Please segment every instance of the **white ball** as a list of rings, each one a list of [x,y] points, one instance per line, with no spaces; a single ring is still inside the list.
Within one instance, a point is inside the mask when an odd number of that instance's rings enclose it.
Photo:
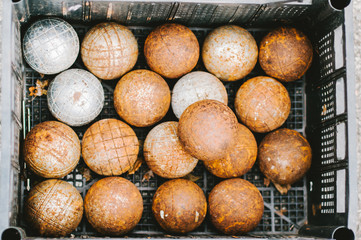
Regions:
[[[56,76],[49,86],[47,95],[48,107],[53,116],[59,120],[71,126],[81,126],[90,122],[96,118],[102,110],[104,103],[104,90],[99,80],[94,75],[87,71],[80,69],[71,69],[63,72]]]
[[[198,71],[187,74],[178,80],[173,89],[172,94],[172,101],[171,103],[173,111],[176,117],[179,118],[185,109],[190,105],[198,101],[206,99],[217,100],[227,105],[228,101],[227,91],[223,84],[218,78],[211,74],[206,72]]]
[[[23,42],[23,51],[25,60],[30,66],[32,68],[38,72],[44,74],[55,74],[65,70],[72,66],[78,56],[79,50],[79,39],[74,29],[70,24],[63,20],[58,18],[47,18],[38,21],[31,25],[25,34]]]

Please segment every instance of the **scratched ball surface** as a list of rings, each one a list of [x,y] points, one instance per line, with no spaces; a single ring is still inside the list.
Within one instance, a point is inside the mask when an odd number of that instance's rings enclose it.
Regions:
[[[264,205],[262,196],[258,189],[251,183],[243,179],[237,178],[222,181],[213,188],[208,198],[210,219],[214,226],[220,231],[228,235],[241,235],[253,230],[259,223],[261,221],[264,209]]]
[[[58,18],[45,18],[34,23],[28,28],[24,36],[23,43],[23,52],[26,62],[36,71],[43,74],[56,74],[71,67],[77,58],[79,51],[79,39],[74,29],[70,24],[63,20]]]
[[[256,41],[248,31],[240,27],[233,25],[225,25],[227,26],[222,26],[215,29],[209,34],[207,36],[204,42],[202,50],[202,56],[204,64],[207,70],[223,81],[235,81],[244,77],[250,73],[256,65],[258,56],[258,49]]]
[[[114,106],[119,116],[131,125],[138,127],[144,127],[152,125],[161,120],[166,114],[169,108],[171,96],[170,95],[170,90],[165,80],[161,76],[154,72],[147,70],[134,70],[121,78],[118,82],[114,91]]]
[[[282,185],[292,184],[299,180],[304,176],[311,166],[312,156],[311,148],[307,140],[299,133],[297,131],[284,128],[285,129],[280,129],[268,134],[262,141],[259,147],[259,166],[262,173],[273,182]]]
[[[94,75],[87,71],[80,69],[69,69],[56,76],[54,80],[52,80],[49,86],[47,94],[47,102],[50,111],[55,118],[71,126],[81,126],[89,123],[95,119],[100,113],[104,104],[104,90],[99,80]]]
[[[120,175],[126,172],[133,167],[136,161],[139,150],[139,141],[133,129],[125,123],[116,119],[103,119],[96,122],[87,129],[82,140],[82,155],[85,162],[89,168],[98,174],[109,176]]]
[[[117,236],[125,234],[134,228],[140,220],[143,212],[143,199],[137,187],[130,181],[121,177],[108,177],[100,180],[91,186],[86,195],[84,201],[85,216],[94,229],[100,233],[111,236]]]
[[[162,177],[167,178],[177,178],[185,176],[193,170],[197,164],[198,160],[185,151],[184,147],[181,144],[177,135],[178,122],[171,121],[162,123],[153,128],[148,134],[145,140],[144,145],[144,157],[147,164],[152,171],[156,174]]]
[[[185,233],[195,230],[203,221],[207,212],[207,203],[206,198],[201,188],[193,182],[185,179],[175,179],[166,182],[158,188],[153,198],[152,207],[152,211],[157,221],[165,231],[173,233]]]
[[[211,74],[206,72],[200,71],[196,71],[187,74],[178,80],[174,87],[172,91],[172,103],[171,101],[173,111],[176,117],[179,118],[185,109],[190,105],[196,102],[201,100],[208,99],[217,100],[227,105],[228,101],[227,91],[223,84],[218,78]]]
[[[310,41],[305,34],[296,28],[288,27],[279,27],[266,35],[262,40],[260,44],[259,59],[260,65],[267,75],[271,76],[285,82],[295,81],[303,76],[311,65],[313,56],[313,49]]]
[[[291,106],[290,98],[287,90],[281,83],[274,79],[269,77],[260,76],[248,80],[241,86],[237,92],[235,100],[235,108],[238,118],[251,130],[255,132],[262,133],[268,132],[278,128],[285,122],[289,115]]]
[[[227,157],[222,159],[211,161],[204,161],[204,165],[208,171],[209,171],[214,175],[221,178],[230,178],[242,176],[250,170],[254,164],[256,160],[257,154],[257,143],[252,133],[248,128],[241,124],[240,123],[238,129],[239,134],[235,146]]]
[[[138,44],[136,39],[132,32],[126,27],[114,22],[105,22],[96,25],[87,32],[81,44],[81,57],[88,70],[98,77],[105,80],[109,80],[121,77],[123,75],[134,67],[138,57]]]
[[[36,125],[26,136],[24,143],[24,159],[30,169],[39,176],[46,178],[62,178],[71,172],[76,166],[80,158],[80,142],[78,137],[74,131],[68,126],[60,122],[54,121],[47,121]]]
[[[26,199],[24,209],[25,218],[32,228],[38,232],[41,236],[52,237],[63,237],[68,235],[76,229],[82,219],[83,213],[83,200],[77,189],[67,182],[60,180],[51,179],[42,182],[33,187]]]
[[[172,23],[167,23],[157,27],[150,33],[146,39],[144,47],[144,53],[147,63],[152,70],[167,78],[178,78],[191,71],[197,64],[199,57],[199,44],[197,39],[193,32],[188,28],[180,24]]]

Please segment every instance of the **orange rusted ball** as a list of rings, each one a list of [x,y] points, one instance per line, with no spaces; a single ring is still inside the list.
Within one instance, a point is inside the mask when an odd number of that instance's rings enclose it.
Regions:
[[[125,234],[134,228],[140,220],[143,212],[143,200],[139,191],[135,185],[128,180],[121,177],[108,177],[100,180],[90,187],[84,199],[84,206],[86,217],[89,222],[96,231],[103,234],[113,236],[117,236]]]
[[[133,68],[138,58],[138,46],[136,38],[128,28],[114,22],[105,22],[96,25],[87,32],[81,45],[81,57],[87,69],[99,78],[106,80],[116,79],[120,77]]]
[[[89,127],[83,136],[82,145],[82,155],[85,162],[89,168],[98,174],[109,176],[120,175],[128,171],[134,164],[137,159],[139,148],[139,141],[133,129],[125,123],[116,119],[103,119],[98,121]]]
[[[257,143],[252,133],[248,128],[241,124],[240,123],[238,129],[239,134],[235,146],[230,153],[226,158],[213,161],[204,161],[204,165],[208,171],[209,171],[214,175],[221,178],[230,178],[237,177],[241,176],[249,171],[255,163],[257,155]]]
[[[180,24],[172,23],[166,23],[156,28],[150,33],[146,39],[144,47],[144,54],[149,67],[154,71],[167,78],[179,78],[192,70],[197,64],[199,57],[199,44],[197,39],[193,32],[188,28]]]
[[[296,28],[288,27],[279,27],[266,35],[262,40],[260,44],[259,59],[260,65],[267,75],[271,76],[285,82],[295,81],[303,76],[311,65],[313,56],[313,49],[310,41],[305,34]]]
[[[240,120],[251,130],[255,132],[262,133],[268,132],[278,128],[285,122],[289,115],[291,104],[290,98],[287,90],[281,83],[274,79],[269,77],[259,76],[246,81],[237,92],[235,100],[235,107],[236,113]]]
[[[244,234],[254,229],[259,223],[261,221],[264,209],[264,205],[262,196],[258,189],[251,183],[245,180],[238,178],[225,180],[215,186],[210,193],[208,201],[209,203],[209,212],[211,221],[216,228],[227,235],[237,235]]]
[[[25,202],[24,213],[27,221],[41,236],[54,237],[63,237],[69,234],[75,230],[81,221],[83,213],[83,200],[77,189],[70,184],[62,180],[50,179],[37,184],[29,193]]]
[[[236,116],[228,106],[216,100],[202,100],[192,104],[184,111],[179,120],[178,133],[179,138],[184,147],[191,155],[200,160],[207,161],[217,160],[225,158],[230,154],[230,150],[234,148],[238,135],[238,124]]]
[[[273,182],[282,185],[290,185],[301,179],[309,169],[311,165],[312,153],[311,148],[307,140],[299,133],[297,131],[284,128],[285,129],[280,129],[268,134],[262,141],[259,147],[259,164],[261,172],[269,179]]]
[[[80,157],[80,142],[78,137],[74,131],[68,126],[60,122],[54,121],[47,121],[36,125],[26,136],[24,146],[24,159],[30,169],[38,175],[45,178],[62,178],[71,172],[78,164]]]
[[[155,218],[162,228],[168,232],[177,233],[185,233],[195,230],[203,221],[207,212],[207,203],[206,198],[202,190],[198,185],[191,181],[183,179],[176,179],[165,182],[158,188],[153,198],[152,209]]]
[[[180,142],[177,135],[178,122],[171,121],[162,123],[153,128],[148,134],[145,140],[144,145],[144,157],[147,164],[152,171],[156,174],[162,177],[167,178],[177,178],[182,177],[188,174],[196,167],[198,160],[190,155],[184,148]]]
[[[166,114],[170,105],[171,96],[169,87],[164,79],[156,73],[148,70],[134,70],[121,78],[117,84],[114,93],[114,106],[120,117],[130,124],[137,127],[144,127],[152,125],[161,120]]]

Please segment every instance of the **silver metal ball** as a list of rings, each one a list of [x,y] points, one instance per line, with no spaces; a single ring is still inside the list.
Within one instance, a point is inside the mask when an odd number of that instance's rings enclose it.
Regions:
[[[104,90],[99,80],[94,75],[87,71],[80,69],[71,69],[63,72],[56,76],[49,86],[47,95],[48,107],[53,116],[59,120],[71,126],[81,126],[90,122],[96,118],[102,110],[104,103]]]
[[[30,66],[32,68],[38,72],[44,74],[56,74],[69,68],[75,61],[79,52],[79,39],[74,29],[70,24],[63,20],[58,18],[47,18],[38,21],[31,25],[25,34],[23,41],[23,51],[25,60]]]

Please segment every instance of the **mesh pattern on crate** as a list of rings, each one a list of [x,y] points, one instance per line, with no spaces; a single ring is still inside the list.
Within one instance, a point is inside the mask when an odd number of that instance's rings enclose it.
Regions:
[[[329,172],[322,173],[321,176],[321,186],[322,184],[321,191],[321,213],[324,214],[331,214],[335,213],[335,187],[336,183],[335,176],[335,171],[327,171]]]
[[[265,6],[263,10],[258,13],[259,15],[254,19],[254,23],[258,25],[263,24],[268,24],[271,22],[281,22],[279,21],[286,22],[284,21],[290,22],[294,19],[298,19],[303,16],[308,8],[304,6],[296,6],[282,5],[284,6],[279,6],[275,7]]]
[[[333,49],[334,43],[334,33],[335,32],[331,31],[318,40],[317,47],[320,60],[320,77],[322,78],[334,72],[335,71],[334,62],[334,58],[335,58]]]

